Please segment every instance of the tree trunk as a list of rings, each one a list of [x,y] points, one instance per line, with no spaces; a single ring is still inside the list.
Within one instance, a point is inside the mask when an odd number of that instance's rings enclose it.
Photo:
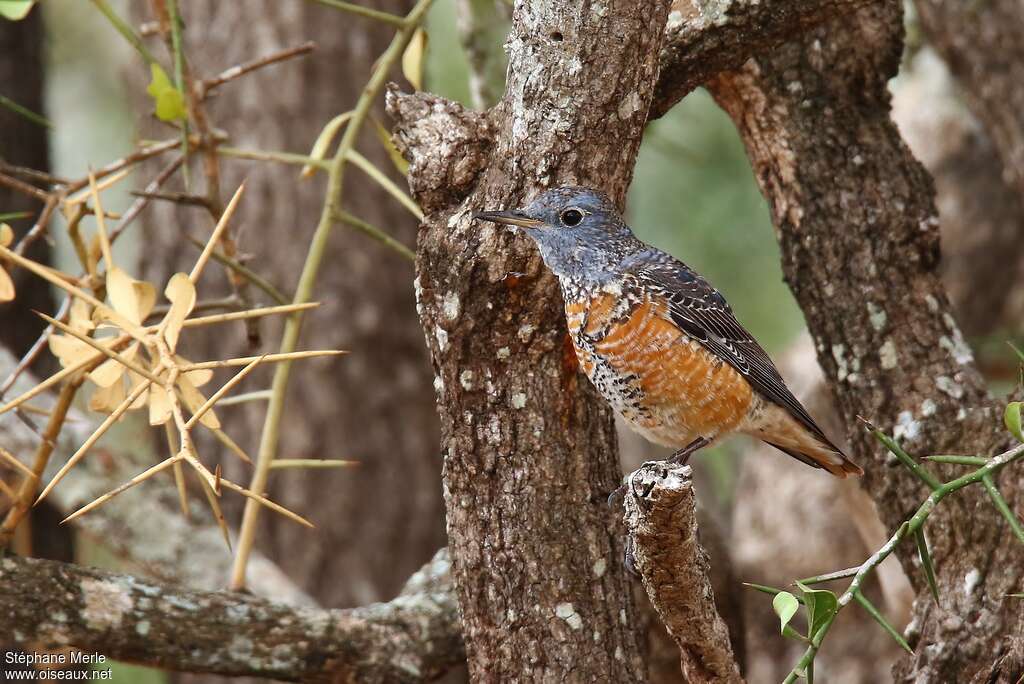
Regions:
[[[17,22],[0,19],[0,94],[35,113],[43,115],[44,80],[42,55],[44,44],[42,8],[34,8],[25,19]],[[13,274],[17,295],[13,303],[0,306],[0,343],[19,356],[25,353],[46,325],[32,310],[51,312],[54,306],[52,294],[37,278],[20,269]],[[0,160],[10,164],[47,172],[49,168],[48,132],[46,128],[0,105]],[[43,204],[0,184],[0,214],[23,211],[33,212],[30,218],[7,221],[15,231],[15,240],[20,239],[32,226]],[[50,263],[50,250],[46,241],[40,238],[24,255],[42,263]]]
[[[344,348],[352,353],[333,361],[297,365],[289,394],[279,455],[285,457],[356,459],[359,467],[341,470],[281,471],[273,473],[269,496],[315,521],[319,529],[311,534],[274,515],[262,515],[257,545],[324,606],[355,606],[392,597],[410,575],[444,545],[437,421],[423,339],[415,318],[412,264],[353,231],[339,229],[332,239],[316,297],[322,304],[305,322],[301,348]],[[334,116],[352,107],[375,59],[386,46],[394,28],[312,3],[272,1],[233,3],[194,0],[181,3],[187,52],[194,72],[204,76],[312,39],[318,48],[309,56],[270,67],[222,86],[207,106],[213,126],[228,131],[231,145],[242,148],[307,153],[322,127]],[[244,178],[248,186],[236,219],[240,251],[252,253],[249,265],[287,293],[294,285],[324,198],[322,178],[300,184],[297,167],[221,159],[223,201]],[[164,206],[146,224],[145,274],[158,282],[195,260],[197,253],[182,237],[185,231],[204,238],[212,221],[201,209],[171,210]],[[345,208],[411,245],[416,221],[366,176],[352,168],[346,180]],[[188,337],[186,353],[191,359],[250,353],[242,325]],[[262,403],[221,410],[226,430],[254,456],[265,411]],[[382,169],[389,170],[391,162],[371,134],[361,141],[364,153]],[[199,290],[207,297],[223,296],[227,287],[217,268]],[[280,320],[263,327],[261,351],[276,351]],[[226,474],[247,484],[251,470],[225,460]],[[264,369],[244,385],[249,390],[268,387],[270,370]],[[403,14],[410,2],[377,2],[378,8]],[[202,167],[194,162],[191,172],[193,187],[203,189]],[[240,511],[241,500],[225,497],[225,505]],[[215,441],[205,453],[222,452]]]
[[[890,119],[886,82],[896,71],[901,50],[901,17],[897,3],[879,3],[854,17],[809,33],[801,43],[786,46],[769,58],[752,61],[740,72],[720,77],[712,86],[717,98],[739,126],[780,235],[786,276],[806,316],[822,363],[845,421],[854,452],[867,467],[864,483],[891,530],[925,497],[925,489],[909,472],[891,462],[880,445],[856,425],[855,415],[865,416],[898,438],[911,453],[990,453],[1004,443],[997,415],[953,317],[937,273],[939,257],[938,226],[930,177],[909,153]],[[898,676],[915,681],[1014,681],[1024,669],[1023,614],[1003,596],[1019,589],[1024,569],[1024,547],[1007,539],[1007,526],[980,489],[968,489],[942,505],[928,525],[942,600],[939,608],[925,597],[917,601],[910,639],[917,655],[898,664]],[[903,548],[900,559],[919,592],[923,583],[914,555]],[[1004,481],[1002,488],[1013,506],[1020,506],[1019,489]],[[948,479],[958,469],[945,468],[939,474]]]
[[[621,529],[604,501],[620,475],[611,416],[579,371],[565,328],[562,300],[555,281],[525,238],[470,221],[470,211],[517,205],[546,186],[576,183],[606,189],[620,204],[630,178],[657,73],[658,53],[668,2],[619,0],[598,6],[583,2],[517,4],[509,43],[510,63],[506,95],[488,119],[429,96],[391,96],[390,109],[399,122],[398,137],[411,161],[410,182],[428,216],[419,243],[417,300],[437,376],[444,456],[448,533],[472,678],[481,681],[641,681],[644,677],[629,586],[622,568]],[[493,126],[495,141],[490,150],[486,143]]]

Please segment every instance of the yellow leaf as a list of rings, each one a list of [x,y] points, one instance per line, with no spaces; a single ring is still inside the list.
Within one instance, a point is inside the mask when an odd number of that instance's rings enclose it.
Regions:
[[[0,246],[8,247],[13,242],[14,236],[13,229],[6,223],[0,223]]]
[[[428,40],[426,32],[422,28],[418,28],[413,35],[402,56],[402,71],[406,78],[416,90],[422,90],[423,62]]]
[[[151,311],[155,303],[156,297],[155,289],[150,283],[133,279],[123,270],[115,266],[108,272],[106,282],[108,295],[114,309],[131,321],[137,324],[141,324]]]
[[[15,290],[13,282],[10,277],[4,269],[0,266],[0,302],[5,302],[13,300],[15,297]]]
[[[162,425],[171,419],[172,413],[171,404],[166,390],[162,387],[154,384],[150,386],[149,395],[149,422],[151,426]]]
[[[177,385],[181,392],[182,397],[190,411],[194,414],[206,401],[206,397],[195,387],[185,374],[179,375]],[[221,425],[219,420],[211,409],[205,412],[199,419],[200,423],[212,429],[219,429]]]
[[[123,377],[126,367],[117,360],[110,358],[105,361],[89,374],[89,378],[97,385],[104,388],[109,388]],[[127,361],[133,361],[138,352],[138,343],[134,343],[121,354]]]
[[[196,293],[194,285],[187,274],[177,272],[169,281],[164,293],[171,304],[170,308],[164,319],[164,337],[172,352],[176,347],[179,335],[184,321],[192,311],[196,300]]]
[[[206,384],[213,378],[214,372],[210,369],[199,369],[185,373],[192,384],[198,388]],[[180,366],[188,366],[193,365],[191,361],[181,356],[175,355],[175,362]]]
[[[85,334],[95,329],[95,324],[92,318],[92,313],[90,305],[82,299],[74,297],[71,304],[68,323],[70,327],[78,332]]]
[[[98,387],[91,397],[89,403],[89,408],[94,411],[109,413],[113,412],[126,398],[126,394],[123,382],[115,382],[109,387]]]
[[[48,341],[51,352],[60,360],[63,367],[72,366],[86,359],[95,355],[96,351],[82,341],[67,335],[57,335],[51,334]]]
[[[129,370],[128,374],[130,381],[131,388],[130,393],[133,393],[139,386],[147,381],[147,379]],[[127,410],[135,410],[141,408],[146,405],[147,397],[147,392],[141,392],[132,403]]]

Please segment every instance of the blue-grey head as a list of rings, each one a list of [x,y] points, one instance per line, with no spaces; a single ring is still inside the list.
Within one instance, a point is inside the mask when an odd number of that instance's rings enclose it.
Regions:
[[[484,220],[519,228],[535,241],[546,264],[561,280],[602,280],[615,274],[619,263],[627,256],[644,247],[621,218],[611,200],[601,192],[583,187],[565,186],[546,191],[524,208],[507,211],[487,211],[474,214],[473,219]]]

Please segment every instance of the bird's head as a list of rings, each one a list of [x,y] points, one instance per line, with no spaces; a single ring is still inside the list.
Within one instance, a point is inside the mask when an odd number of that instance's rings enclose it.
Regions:
[[[524,208],[506,211],[488,211],[475,213],[473,218],[492,222],[521,229],[535,241],[547,266],[561,278],[586,276],[597,277],[618,263],[638,242],[620,216],[611,200],[601,192],[583,187],[565,186],[546,191]]]

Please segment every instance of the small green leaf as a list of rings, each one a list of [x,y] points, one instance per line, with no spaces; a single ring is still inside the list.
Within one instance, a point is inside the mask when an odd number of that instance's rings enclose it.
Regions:
[[[855,591],[854,597],[876,622],[905,650],[913,656],[913,651],[902,635],[886,620],[872,603],[858,591]]]
[[[830,622],[838,611],[838,599],[833,592],[826,590],[815,590],[800,582],[796,585],[802,590],[808,617],[808,638],[812,639],[821,627]]]
[[[157,63],[151,63],[151,81],[147,88],[147,93],[154,99],[156,116],[161,120],[168,122],[187,119],[187,115],[184,94],[173,86],[165,71]]]
[[[939,597],[935,578],[934,567],[922,526],[915,531],[915,538],[920,559],[926,579],[937,606],[939,603]]]
[[[1004,423],[1013,436],[1020,441],[1024,442],[1024,432],[1022,432],[1022,419],[1021,412],[1022,402],[1010,402],[1007,406],[1004,415]]]
[[[773,608],[780,619],[781,627],[780,631],[784,636],[790,622],[798,610],[800,604],[796,597],[792,593],[785,591],[780,591],[775,597],[772,602]]]
[[[12,21],[18,21],[25,18],[34,4],[36,0],[0,0],[0,16]]]

